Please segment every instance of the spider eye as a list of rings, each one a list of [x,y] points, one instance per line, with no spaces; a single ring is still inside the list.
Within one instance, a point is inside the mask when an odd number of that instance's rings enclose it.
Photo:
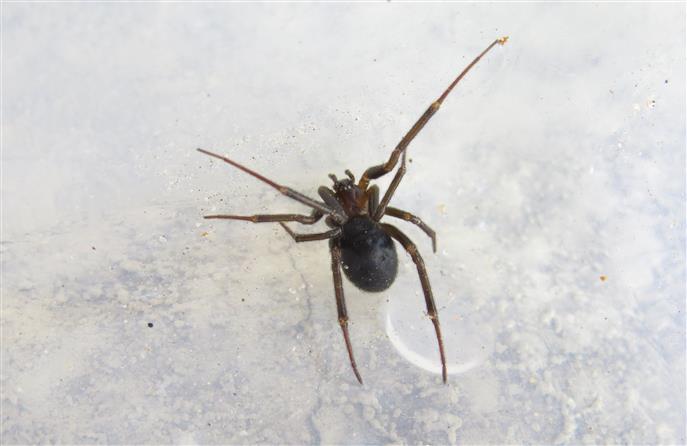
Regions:
[[[352,181],[349,179],[344,179],[336,182],[334,187],[335,191],[349,191],[352,189],[353,185]]]

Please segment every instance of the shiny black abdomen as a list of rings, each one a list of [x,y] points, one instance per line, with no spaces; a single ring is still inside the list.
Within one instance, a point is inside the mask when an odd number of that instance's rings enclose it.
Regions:
[[[366,291],[379,292],[387,289],[393,282],[397,273],[398,261],[393,239],[382,230],[380,226],[366,215],[351,218],[343,226],[343,233],[340,240],[343,268],[345,274],[349,280],[359,288]]]

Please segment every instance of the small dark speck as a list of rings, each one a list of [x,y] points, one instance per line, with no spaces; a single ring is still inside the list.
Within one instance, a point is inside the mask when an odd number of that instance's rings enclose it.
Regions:
[[[150,322],[146,325],[148,325],[148,327],[152,328],[154,325],[152,322]]]
[[[95,251],[97,249],[95,248],[97,247],[93,246],[90,248]]]
[[[207,423],[208,426],[211,426],[211,423]]]
[[[667,78],[664,82],[666,84],[669,82]]]
[[[242,298],[241,301],[244,302],[245,302],[245,298]]]

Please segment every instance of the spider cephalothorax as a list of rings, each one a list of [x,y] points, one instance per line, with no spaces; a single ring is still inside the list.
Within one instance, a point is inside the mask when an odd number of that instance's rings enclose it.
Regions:
[[[394,226],[380,221],[383,216],[396,217],[415,224],[431,238],[433,251],[437,252],[435,232],[420,219],[408,212],[389,206],[390,201],[405,172],[407,146],[436,112],[453,88],[481,57],[497,44],[505,44],[507,36],[496,40],[466,67],[437,100],[432,103],[394,149],[386,163],[370,167],[364,173],[357,184],[352,173],[346,169],[347,178],[339,180],[332,173],[333,190],[322,185],[318,190],[321,201],[310,198],[288,187],[279,184],[226,157],[199,149],[203,153],[224,161],[263,181],[285,195],[311,208],[311,215],[281,214],[243,216],[233,215],[207,215],[207,219],[231,219],[258,222],[277,222],[298,242],[329,240],[338,316],[352,368],[358,381],[363,384],[355,361],[348,331],[348,319],[341,276],[342,265],[348,279],[359,288],[366,291],[377,292],[388,289],[396,277],[398,261],[393,239],[401,244],[416,265],[424,295],[428,315],[434,326],[438,343],[441,362],[443,383],[447,382],[447,368],[437,309],[424,263],[414,243],[402,232]],[[324,217],[329,230],[321,233],[301,234],[294,233],[284,222],[296,222],[308,225],[316,223]],[[370,182],[392,171],[398,163],[400,157],[401,164],[384,195],[380,201],[378,185],[369,186]]]
[[[329,175],[334,183],[333,189],[337,200],[345,213],[349,217],[366,214],[368,210],[368,192],[355,184],[353,174],[348,170],[345,171],[349,178],[338,180],[334,174]]]

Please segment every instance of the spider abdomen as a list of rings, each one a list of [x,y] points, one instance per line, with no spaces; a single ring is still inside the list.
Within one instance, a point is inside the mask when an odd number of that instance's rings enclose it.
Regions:
[[[343,231],[340,241],[343,269],[346,276],[353,284],[364,291],[379,292],[387,289],[393,282],[397,273],[398,262],[396,250],[392,239],[380,226],[367,215],[352,217],[343,225]]]

